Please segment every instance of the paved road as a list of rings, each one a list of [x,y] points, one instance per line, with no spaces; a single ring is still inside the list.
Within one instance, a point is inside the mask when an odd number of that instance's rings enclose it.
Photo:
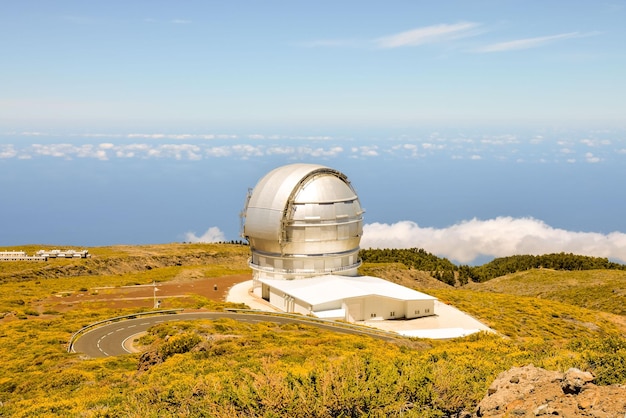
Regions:
[[[279,324],[290,323],[297,323],[315,326],[327,330],[356,335],[365,335],[389,341],[393,341],[400,338],[365,329],[357,329],[291,317],[271,316],[260,314],[225,312],[196,312],[143,317],[120,321],[98,327],[86,332],[76,340],[71,351],[82,353],[94,358],[121,355],[131,353],[125,347],[125,342],[140,333],[159,323],[184,320],[230,318],[247,323],[264,322],[274,322]]]

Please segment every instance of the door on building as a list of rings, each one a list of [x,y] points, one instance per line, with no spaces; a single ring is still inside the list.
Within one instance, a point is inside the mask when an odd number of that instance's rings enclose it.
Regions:
[[[346,319],[349,322],[353,322],[360,321],[364,320],[363,315],[363,310],[361,300],[351,300],[351,301],[345,301]]]

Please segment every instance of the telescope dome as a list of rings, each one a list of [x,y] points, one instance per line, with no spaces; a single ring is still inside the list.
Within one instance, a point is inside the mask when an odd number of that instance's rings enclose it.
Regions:
[[[360,263],[358,256],[360,240],[362,233],[362,210],[357,194],[344,174],[331,168],[314,164],[291,164],[274,169],[262,178],[249,194],[243,213],[243,237],[247,239],[251,248],[250,264],[256,277],[283,279],[305,278],[327,274],[356,275],[356,270]]]

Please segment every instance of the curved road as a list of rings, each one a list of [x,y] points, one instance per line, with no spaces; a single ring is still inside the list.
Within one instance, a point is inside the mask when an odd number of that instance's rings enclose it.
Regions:
[[[125,347],[126,342],[138,334],[146,331],[151,327],[159,323],[184,320],[231,318],[239,321],[252,323],[259,322],[274,322],[279,324],[296,323],[315,326],[319,328],[338,332],[356,335],[365,335],[376,338],[391,341],[402,339],[401,336],[386,335],[379,331],[351,328],[325,323],[290,317],[272,316],[259,314],[224,312],[196,312],[192,313],[184,313],[133,318],[97,327],[82,334],[73,344],[72,351],[82,353],[94,358],[99,357],[116,356],[131,353]]]

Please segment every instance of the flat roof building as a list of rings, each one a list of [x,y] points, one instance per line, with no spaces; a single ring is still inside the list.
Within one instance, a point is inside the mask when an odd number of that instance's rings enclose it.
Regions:
[[[409,319],[433,315],[435,298],[425,294],[390,282],[380,278],[368,276],[347,276],[328,275],[299,280],[285,280],[259,279],[261,287],[261,296],[274,306],[286,312],[300,313],[306,315],[314,315],[321,318],[345,320],[351,322],[379,319]]]

